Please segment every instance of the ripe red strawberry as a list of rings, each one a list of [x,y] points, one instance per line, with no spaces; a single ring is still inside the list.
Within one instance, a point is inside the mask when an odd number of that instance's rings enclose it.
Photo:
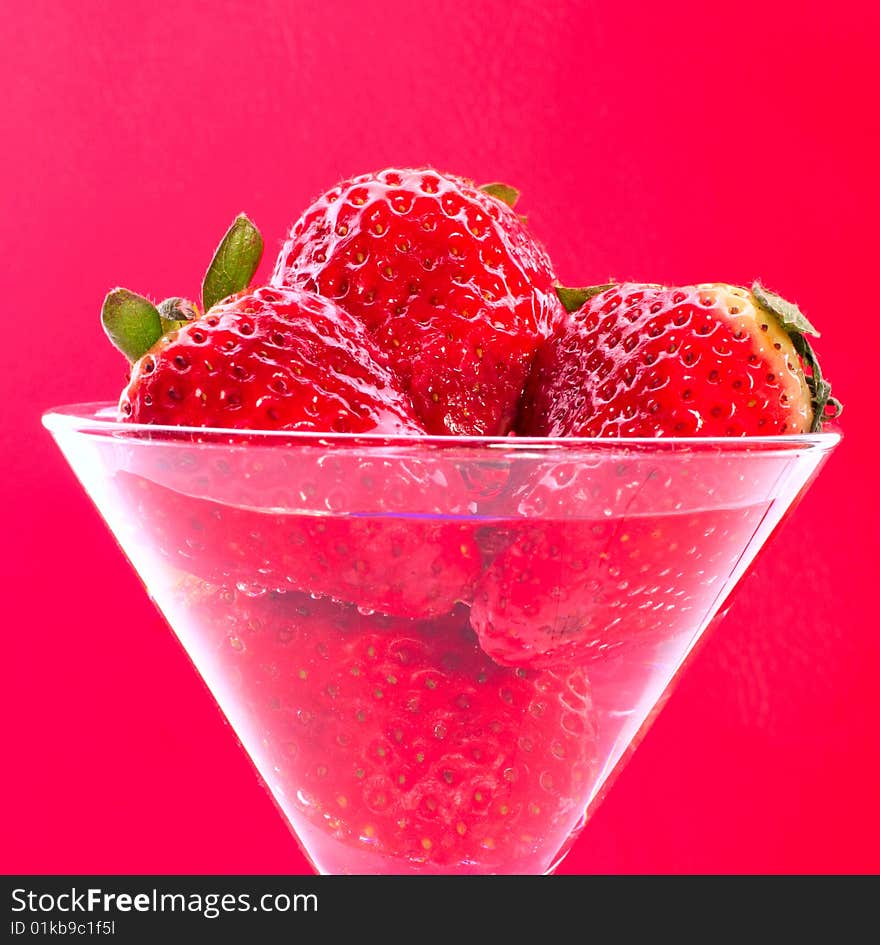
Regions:
[[[218,441],[208,433],[195,439],[159,440],[150,451],[132,450],[116,479],[117,493],[150,552],[181,570],[208,580],[273,590],[296,590],[355,603],[362,608],[411,618],[447,612],[460,600],[468,600],[481,563],[472,528],[453,519],[468,509],[472,494],[453,463],[422,463],[392,450],[386,457],[380,444],[328,444],[321,438],[284,441],[284,450],[244,434]],[[120,404],[121,418],[131,422],[244,430],[264,429],[321,433],[423,434],[408,400],[361,323],[326,299],[298,288],[272,287],[242,292],[258,261],[259,235],[243,217],[238,219],[218,249],[203,286],[204,316],[183,300],[167,300],[158,310],[148,300],[119,289],[106,298],[103,316],[108,335],[135,362]]]
[[[294,590],[358,605],[363,610],[411,618],[447,613],[459,601],[469,601],[482,564],[472,525],[432,516],[426,503],[436,500],[436,485],[419,478],[419,469],[360,455],[348,457],[314,446],[264,453],[257,447],[232,454],[225,449],[216,465],[205,447],[184,457],[154,451],[154,468],[117,472],[116,488],[130,520],[136,522],[150,552],[175,568],[214,583],[280,591]],[[336,501],[358,514],[328,514]]]
[[[408,400],[361,325],[329,300],[297,289],[260,288],[253,292],[237,295],[161,338],[133,365],[130,381],[120,400],[120,418],[131,422],[244,429],[274,429],[295,431],[421,434]]]
[[[481,191],[466,180],[429,169],[391,169],[344,181],[316,201],[294,225],[278,259],[272,283],[303,286],[335,300],[365,324],[411,395],[416,413],[430,434],[506,434],[512,426],[515,409],[540,336],[563,314],[553,290],[554,276],[550,261],[505,200],[513,204],[517,193],[498,184]]]
[[[542,436],[730,436],[799,433],[820,429],[822,422],[841,408],[832,396],[805,335],[817,333],[798,309],[756,283],[751,291],[719,283],[673,288],[628,283],[604,288],[567,317],[539,352],[523,399],[518,427],[521,434]],[[812,373],[805,376],[801,358]]]
[[[209,445],[178,455],[158,447],[133,470],[117,474],[119,494],[157,552],[180,568],[209,580],[280,590],[292,589],[356,603],[365,608],[410,617],[443,613],[468,596],[479,567],[479,552],[466,526],[422,517],[403,518],[402,494],[426,487],[403,466],[383,470],[381,459],[350,462],[335,477],[327,450],[316,444],[289,444],[291,457],[251,444],[234,453],[224,449],[222,463],[211,466]],[[120,405],[124,418],[138,422],[251,429],[260,427],[302,431],[422,433],[395,379],[371,354],[371,345],[361,326],[329,301],[297,289],[269,288],[233,298],[163,339],[137,362]]]
[[[275,287],[245,292],[259,264],[263,246],[261,235],[243,214],[232,223],[215,253],[202,284],[203,316],[193,303],[178,298],[168,299],[157,308],[147,299],[121,288],[110,292],[103,303],[102,322],[111,342],[133,362],[130,377],[119,403],[120,420],[140,423],[242,429],[403,434],[422,434],[408,399],[384,359],[359,322],[325,298],[298,290]]]
[[[576,665],[615,654],[618,650],[666,641],[683,648],[710,613],[761,520],[765,505],[641,517],[591,520],[547,519],[521,524],[518,537],[489,566],[476,586],[470,620],[484,651],[502,665],[538,667]]]
[[[631,463],[594,453],[589,469],[578,470],[575,461],[553,463],[519,500],[519,509],[535,519],[523,522],[514,541],[493,560],[476,587],[470,620],[486,652],[503,664],[539,666],[595,659],[629,645],[689,639],[711,613],[773,498],[779,468],[774,464],[749,463],[747,482],[735,456],[703,452],[668,463],[660,452],[649,466],[633,451]],[[519,430],[530,435],[594,437],[775,434],[817,430],[829,410],[840,412],[804,334],[813,330],[797,309],[755,284],[751,292],[718,284],[671,289],[641,285],[602,286],[566,319],[539,352],[522,405]]]
[[[313,855],[334,871],[539,872],[546,869],[582,814],[595,773],[596,735],[588,681],[579,669],[548,673],[506,669],[495,665],[478,647],[463,609],[439,621],[415,623],[364,617],[353,610],[292,595],[254,599],[223,593],[190,603],[189,619],[197,634],[203,634],[222,688],[232,683],[240,726],[251,732],[258,759]]]

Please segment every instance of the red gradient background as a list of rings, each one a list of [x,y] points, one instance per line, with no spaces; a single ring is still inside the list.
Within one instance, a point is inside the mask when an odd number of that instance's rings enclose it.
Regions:
[[[849,2],[625,3],[357,3],[35,0],[5,7],[0,44],[0,104],[4,143],[0,153],[0,258],[4,267],[0,429],[4,467],[2,717],[4,771],[0,783],[0,870],[7,872],[303,872],[308,866],[182,652],[38,421],[43,408],[66,402],[117,398],[125,365],[104,341],[96,313],[105,291],[117,283],[155,296],[194,295],[215,242],[235,213],[247,209],[265,233],[271,258],[287,226],[310,199],[341,176],[394,164],[433,164],[477,179],[514,181],[524,194],[521,206],[568,283],[596,283],[611,276],[661,282],[762,280],[797,301],[824,332],[818,349],[846,407],[843,445],[742,588],[727,620],[699,652],[675,694],[562,867],[563,872],[875,872],[880,870],[880,649],[873,608],[878,561],[875,330],[880,113],[877,108],[880,17],[877,4]]]

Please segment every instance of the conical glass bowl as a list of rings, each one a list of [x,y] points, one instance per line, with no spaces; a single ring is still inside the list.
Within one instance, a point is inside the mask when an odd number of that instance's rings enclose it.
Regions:
[[[557,865],[623,760],[644,733],[692,648],[723,608],[728,595],[840,440],[837,433],[758,438],[616,440],[352,436],[194,429],[117,423],[110,405],[88,404],[56,409],[44,416],[45,424],[207,684],[316,870],[323,873],[546,873]]]

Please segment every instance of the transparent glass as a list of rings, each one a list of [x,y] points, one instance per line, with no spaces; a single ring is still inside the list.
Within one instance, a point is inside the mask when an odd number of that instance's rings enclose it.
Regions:
[[[55,410],[43,420],[217,700],[315,869],[323,873],[545,873],[557,865],[615,773],[647,728],[696,642],[722,610],[732,589],[839,441],[837,432],[770,438],[616,440],[484,438],[399,438],[230,431],[118,424],[108,405],[89,404]]]

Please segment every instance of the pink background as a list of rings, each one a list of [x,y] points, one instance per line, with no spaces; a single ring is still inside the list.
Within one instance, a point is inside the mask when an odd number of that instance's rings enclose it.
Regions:
[[[844,445],[743,587],[727,621],[709,641],[564,865],[563,871],[880,871],[880,648],[869,610],[878,583],[878,498],[875,450],[878,167],[878,7],[870,2],[606,3],[455,3],[127,2],[34,2],[6,6],[0,44],[3,146],[0,150],[0,257],[5,271],[0,412],[4,473],[2,716],[4,772],[0,782],[0,869],[6,872],[299,872],[308,867],[184,656],[38,422],[42,409],[60,403],[118,397],[126,367],[103,339],[96,314],[105,290],[118,283],[155,296],[194,294],[216,240],[237,211],[247,210],[266,233],[270,257],[304,204],[341,176],[394,164],[433,164],[477,179],[513,181],[524,193],[522,207],[568,283],[596,283],[613,276],[659,282],[763,280],[797,301],[825,332],[819,344],[826,372],[847,404]]]

